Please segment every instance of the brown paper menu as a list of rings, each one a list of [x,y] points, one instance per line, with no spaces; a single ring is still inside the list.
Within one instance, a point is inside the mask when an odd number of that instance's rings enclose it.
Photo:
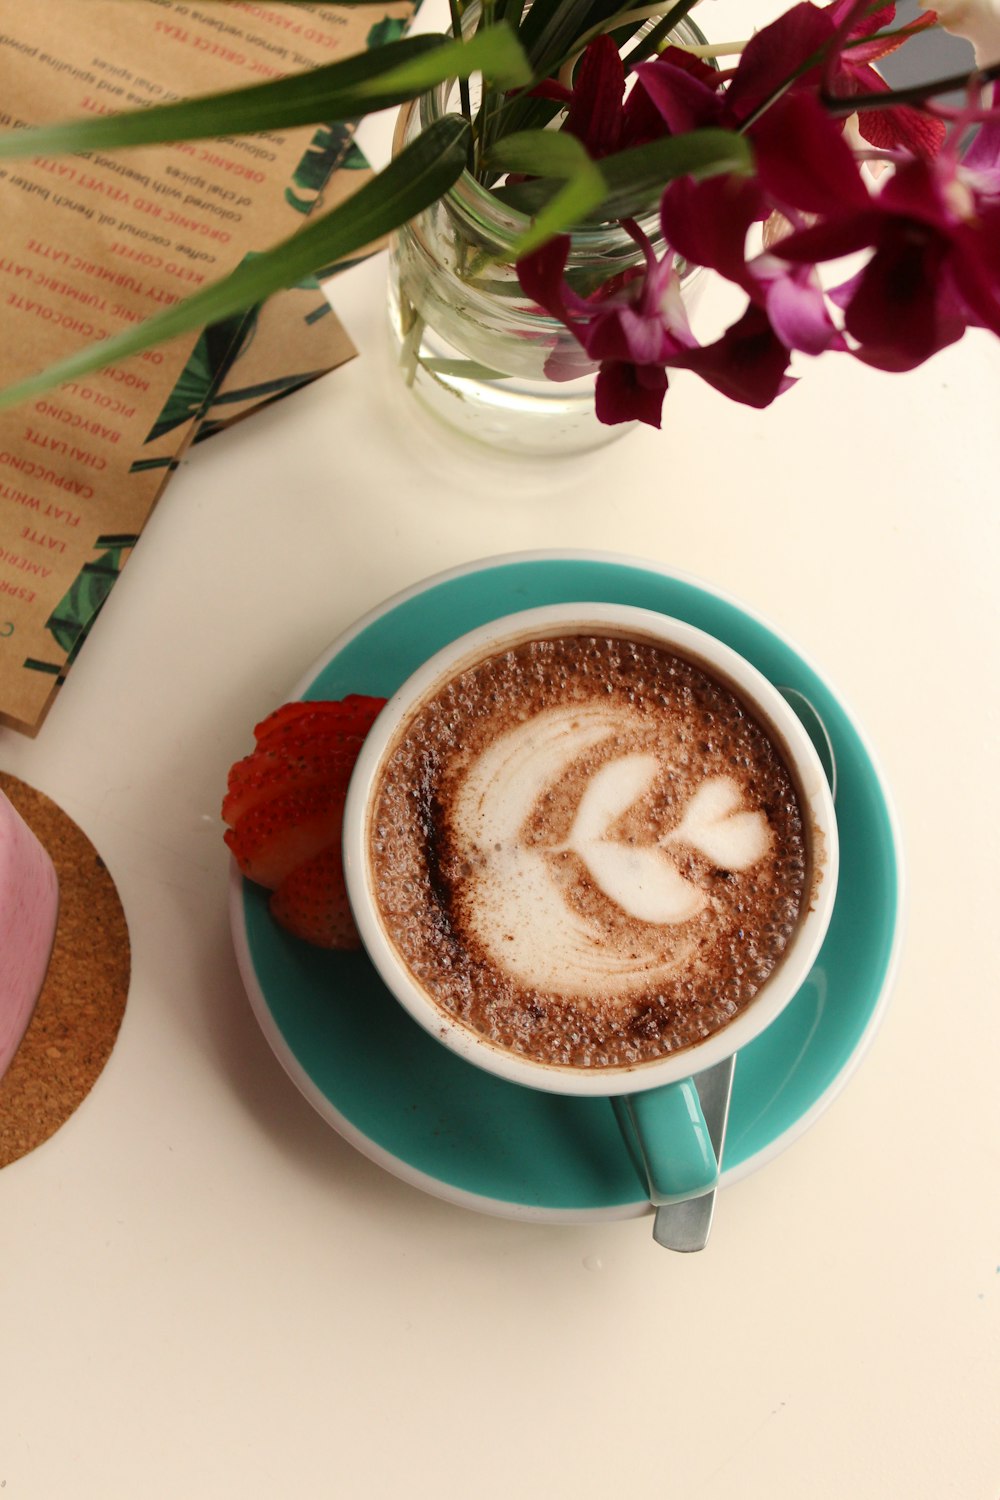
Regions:
[[[37,728],[186,445],[333,368],[354,353],[317,283],[291,289],[257,309],[72,382],[0,415],[0,722],[31,732]],[[0,166],[0,384],[6,384],[177,301],[295,230],[318,203],[328,208],[355,189],[368,172],[346,124],[121,151],[37,159]],[[350,7],[209,0],[193,5],[161,0],[0,0],[0,128],[127,109],[261,81],[335,60],[401,33],[414,8],[410,0]]]

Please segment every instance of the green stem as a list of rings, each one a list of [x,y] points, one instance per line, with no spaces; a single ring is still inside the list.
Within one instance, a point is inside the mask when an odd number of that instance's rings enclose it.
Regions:
[[[461,112],[471,125],[472,121],[471,98],[467,79],[462,77],[459,81],[459,88]],[[456,42],[461,43],[463,39],[462,21],[459,6],[459,0],[449,0],[453,35]],[[474,170],[474,142],[470,131],[468,151],[468,167],[470,171]]]
[[[974,70],[936,80],[929,84],[916,85],[890,91],[841,97],[824,93],[820,94],[821,102],[828,111],[836,116],[849,115],[860,109],[882,109],[906,105],[919,105],[939,95],[958,91],[967,88],[971,82],[985,84],[1000,78],[1000,62],[980,70]]]
[[[502,116],[505,102],[504,91],[496,89],[485,78],[478,119],[478,128],[476,132],[476,143],[478,158],[476,171],[477,181],[488,187],[492,174],[480,164],[499,134],[498,123]],[[522,22],[525,0],[494,0],[497,18],[503,20],[517,35]]]
[[[626,68],[631,69],[638,63],[658,52],[662,44],[667,41],[672,30],[683,21],[698,2],[698,0],[677,0],[652,30],[639,42],[626,59]]]
[[[400,364],[405,384],[411,388],[415,380],[419,361],[419,350],[422,342],[425,325],[425,321],[400,290],[400,311],[404,326],[400,352]]]

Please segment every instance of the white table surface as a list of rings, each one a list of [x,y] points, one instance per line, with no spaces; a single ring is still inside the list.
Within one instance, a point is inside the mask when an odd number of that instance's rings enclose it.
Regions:
[[[998,520],[1000,346],[974,335],[907,377],[884,376],[837,358],[811,365],[797,388],[764,414],[735,406],[683,375],[668,396],[663,432],[642,431],[595,455],[551,464],[517,464],[462,448],[414,418],[382,359],[383,260],[335,282],[331,293],[361,356],[311,388],[198,447],[179,469],[37,740],[0,730],[0,765],[55,798],[95,842],[120,888],[133,943],[132,989],[117,1047],[91,1095],[52,1140],[0,1174],[0,1490],[5,1500],[221,1500],[266,1496],[459,1500],[659,1494],[691,1500],[898,1500],[996,1500],[1000,1285],[997,1098]],[[894,794],[906,848],[909,920],[893,1002],[862,1067],[812,1130],[766,1168],[721,1192],[712,1242],[702,1255],[677,1257],[654,1246],[648,1220],[557,1228],[480,1216],[421,1193],[368,1161],[323,1123],[284,1075],[250,1013],[229,942],[220,805],[228,765],[248,750],[250,729],[338,633],[390,594],[440,570],[489,554],[554,546],[630,552],[704,578],[763,614],[818,663],[868,732]]]

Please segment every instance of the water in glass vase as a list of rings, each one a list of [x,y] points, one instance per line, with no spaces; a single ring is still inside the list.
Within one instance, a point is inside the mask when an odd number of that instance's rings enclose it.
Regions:
[[[391,246],[388,308],[394,357],[404,380],[421,403],[450,426],[479,441],[510,451],[540,456],[584,451],[618,438],[636,424],[609,426],[598,422],[594,408],[595,365],[565,326],[535,305],[521,288],[509,251],[529,221],[466,173],[444,197],[396,232]],[[597,225],[574,234],[567,274],[584,296],[612,275],[639,263],[642,256],[634,241],[618,224]],[[404,107],[396,130],[396,151],[445,110],[444,89]]]
[[[511,252],[531,221],[467,171],[445,195],[395,233],[390,253],[388,308],[392,353],[404,381],[420,403],[444,422],[472,438],[514,454],[558,456],[600,447],[635,429],[637,422],[610,425],[599,422],[595,410],[596,366],[567,327],[533,303],[520,286]],[[631,234],[617,221],[588,223],[572,232],[564,276],[574,291],[584,298],[643,264],[643,252]],[[441,116],[460,107],[453,83],[429,92],[401,109],[393,142],[396,153]],[[662,247],[657,204],[652,203],[638,223],[656,251]],[[683,42],[703,42],[699,30],[685,19],[670,34]],[[689,307],[702,276],[681,270],[684,298]],[[474,29],[479,7],[473,3],[462,18],[466,33]]]
[[[579,452],[603,445],[633,429],[634,423],[613,427],[598,423],[594,408],[594,371],[569,381],[554,381],[543,374],[544,357],[526,357],[526,351],[515,347],[513,359],[502,359],[503,335],[490,338],[485,328],[471,326],[458,307],[436,298],[426,285],[418,292],[405,263],[401,271],[396,250],[390,277],[388,310],[394,357],[405,381],[421,404],[451,427],[476,440],[513,452],[542,456]]]

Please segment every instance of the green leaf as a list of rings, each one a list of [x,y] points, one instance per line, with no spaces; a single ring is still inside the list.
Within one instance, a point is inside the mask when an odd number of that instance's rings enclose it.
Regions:
[[[597,172],[596,182],[575,178],[557,193],[533,221],[530,229],[517,239],[511,248],[511,257],[516,260],[540,247],[553,237],[581,223],[603,198],[605,190],[603,181]]]
[[[649,210],[658,200],[668,180],[688,174],[700,179],[727,172],[745,172],[752,167],[751,147],[743,136],[719,129],[708,129],[666,138],[591,162],[580,143],[565,132],[524,132],[499,140],[489,159],[510,171],[532,173],[531,180],[495,189],[500,199],[524,214],[537,214],[536,226],[546,221],[546,205],[554,205],[561,194],[556,182],[567,177],[575,154],[572,145],[563,157],[559,142],[572,143],[602,180],[602,194],[588,203],[575,220],[563,219],[560,229],[578,222],[624,218]]]
[[[513,134],[497,141],[488,153],[487,164],[515,172],[561,179],[566,183],[539,211],[530,228],[515,242],[511,252],[514,260],[533,250],[561,231],[578,223],[606,197],[607,185],[600,169],[577,138],[565,132],[532,131]]]
[[[495,142],[485,156],[486,164],[500,167],[506,171],[539,176],[570,178],[587,169],[597,170],[581,141],[576,136],[564,131],[537,130],[510,134]]]
[[[584,37],[606,30],[616,16],[628,12],[629,0],[535,0],[525,13],[518,34],[536,76],[540,78],[556,75],[564,62],[584,47]],[[498,140],[504,134],[518,132],[546,123],[558,109],[557,105],[522,94],[501,101],[498,108],[490,110],[489,143]]]
[[[382,88],[401,86],[418,93],[450,79],[466,78],[480,71],[496,86],[504,90],[527,86],[533,81],[533,74],[523,48],[512,30],[505,23],[480,29],[466,41],[450,40],[442,46],[435,57],[419,57],[401,64],[382,83]]]
[[[509,379],[509,375],[472,360],[443,359],[426,359],[421,362],[423,369],[433,374],[447,378],[486,381]]]
[[[521,39],[539,76],[545,76],[573,45],[577,37],[590,27],[608,21],[627,7],[622,0],[536,0],[525,15],[520,28]]]
[[[551,178],[540,177],[516,183],[503,183],[490,189],[494,196],[507,206],[529,217],[540,212],[558,191],[558,183]]]
[[[730,172],[746,172],[752,169],[752,150],[744,136],[720,129],[705,129],[674,137],[668,137],[603,158],[600,166],[609,190],[600,206],[601,217],[628,217],[657,200],[667,182],[680,176],[691,175],[699,179]]]
[[[471,126],[459,116],[449,115],[434,123],[397,156],[386,169],[326,215],[306,223],[295,235],[240,265],[234,272],[150,319],[76,353],[0,392],[0,411],[54,386],[120,361],[151,346],[206,325],[259,302],[280,289],[294,284],[322,265],[334,262],[389,232],[441,197],[461,174],[466,158]]]
[[[525,56],[513,32],[503,24],[480,32],[466,44],[431,35],[406,38],[305,73],[205,97],[124,113],[0,133],[0,159],[142,145],[249,133],[351,119],[412,99],[440,83],[482,71],[503,89],[530,83],[531,75]]]

